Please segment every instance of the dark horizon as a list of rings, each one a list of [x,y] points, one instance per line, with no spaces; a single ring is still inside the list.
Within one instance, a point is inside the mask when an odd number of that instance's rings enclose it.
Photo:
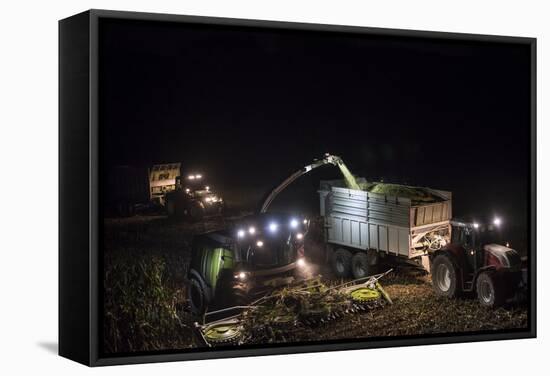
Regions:
[[[295,170],[328,152],[341,156],[354,174],[374,180],[423,186],[452,191],[454,215],[500,215],[527,229],[530,165],[530,51],[527,45],[421,38],[213,26],[101,19],[99,62],[100,118],[103,172],[119,164],[144,166],[164,162],[182,162],[184,172],[200,171],[223,193],[259,197]],[[314,203],[319,180],[339,177],[338,169],[323,168],[297,182],[280,197],[299,205],[305,201]]]

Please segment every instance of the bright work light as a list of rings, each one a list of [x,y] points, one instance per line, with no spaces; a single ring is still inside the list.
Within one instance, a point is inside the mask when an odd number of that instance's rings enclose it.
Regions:
[[[272,232],[276,232],[278,228],[278,224],[274,222],[273,222],[269,224],[269,230]]]

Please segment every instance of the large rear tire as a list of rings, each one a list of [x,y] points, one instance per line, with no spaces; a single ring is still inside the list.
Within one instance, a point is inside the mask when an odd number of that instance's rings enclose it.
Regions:
[[[458,271],[450,256],[446,254],[440,254],[435,257],[433,261],[431,270],[432,272],[432,284],[436,295],[449,298],[457,298],[459,291]]]
[[[354,254],[351,261],[351,269],[353,277],[357,279],[363,278],[368,276],[374,274],[371,269],[370,261],[368,255],[364,252],[361,251]]]
[[[495,308],[503,305],[506,299],[505,289],[495,273],[491,271],[486,271],[479,274],[476,281],[476,293],[480,304],[485,307],[490,308]]]
[[[352,256],[351,252],[343,248],[340,248],[334,252],[332,256],[331,263],[332,268],[335,275],[339,278],[347,278],[351,273],[351,262]]]
[[[369,273],[371,274],[375,274],[379,272],[379,265],[380,255],[376,250],[372,249],[368,249],[366,252],[368,264],[369,266]]]

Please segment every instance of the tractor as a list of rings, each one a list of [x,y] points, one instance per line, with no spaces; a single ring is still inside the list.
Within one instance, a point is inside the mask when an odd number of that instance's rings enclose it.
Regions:
[[[165,206],[168,216],[172,218],[187,219],[194,221],[198,221],[207,216],[222,215],[224,208],[224,202],[221,196],[211,189],[209,185],[205,184],[202,174],[190,174],[186,178],[184,183],[181,176],[176,177],[175,186],[174,190],[166,193],[165,198]]]
[[[497,307],[502,305],[515,294],[522,282],[521,258],[516,250],[509,248],[509,244],[501,240],[500,219],[496,218],[491,224],[482,224],[475,222],[469,223],[455,220],[451,221],[452,229],[451,242],[432,254],[431,263],[432,284],[436,295],[449,298],[454,298],[460,295],[471,294],[475,292],[481,305],[487,307]]]
[[[297,278],[302,277],[309,270],[304,253],[304,240],[310,224],[306,218],[294,215],[268,212],[268,208],[280,192],[295,180],[316,168],[327,165],[337,165],[342,162],[340,158],[327,154],[323,158],[301,168],[285,179],[268,193],[256,214],[243,218],[228,229],[198,235],[193,238],[191,264],[188,276],[189,281],[188,296],[192,313],[197,314],[205,313],[207,309],[243,305],[248,303],[255,297],[263,296],[269,289],[287,285]],[[196,183],[198,179],[196,174],[191,180]]]
[[[308,269],[304,256],[303,241],[310,223],[304,218],[287,214],[262,213],[242,218],[227,229],[201,234],[194,237],[192,247],[192,258],[188,275],[189,282],[188,297],[191,313],[198,315],[204,314],[210,308],[218,309],[247,305],[255,298],[262,296],[271,289],[291,283]]]

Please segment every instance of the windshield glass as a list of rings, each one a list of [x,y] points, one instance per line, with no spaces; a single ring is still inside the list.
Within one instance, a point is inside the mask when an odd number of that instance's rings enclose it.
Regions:
[[[275,242],[272,244],[266,244],[261,247],[251,247],[243,250],[243,259],[248,263],[259,268],[265,268],[283,266],[294,262],[296,258],[296,251],[294,246],[285,242]]]
[[[505,243],[503,237],[502,232],[498,229],[487,227],[483,227],[479,229],[477,236],[479,244],[483,245],[492,243],[504,245]]]

